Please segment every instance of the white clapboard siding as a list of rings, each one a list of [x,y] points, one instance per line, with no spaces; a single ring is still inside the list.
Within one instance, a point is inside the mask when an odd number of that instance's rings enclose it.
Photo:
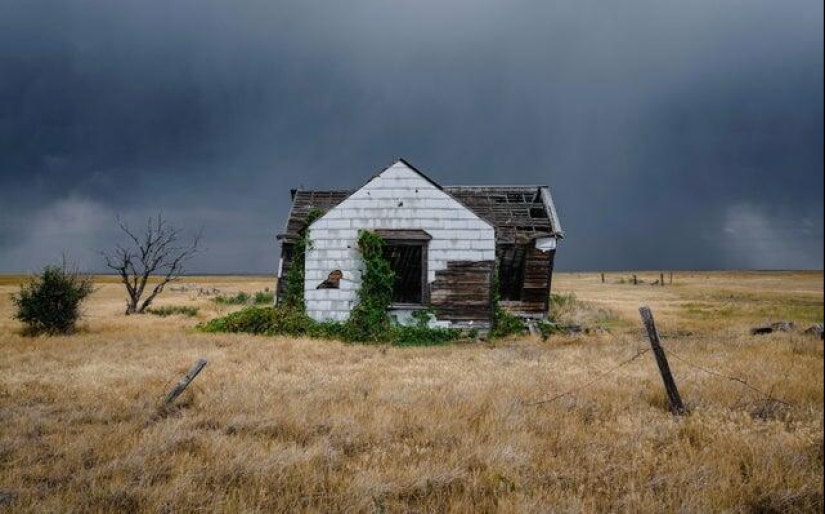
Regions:
[[[357,251],[358,229],[419,229],[428,232],[432,238],[428,248],[428,282],[435,281],[435,271],[446,269],[448,261],[491,261],[495,259],[495,231],[492,226],[402,161],[398,161],[375,177],[365,185],[313,223],[309,230],[310,247],[306,254],[305,296],[308,315],[317,320],[345,320],[356,303],[361,277],[362,263]],[[317,289],[318,285],[334,270],[340,270],[344,273],[339,289]]]

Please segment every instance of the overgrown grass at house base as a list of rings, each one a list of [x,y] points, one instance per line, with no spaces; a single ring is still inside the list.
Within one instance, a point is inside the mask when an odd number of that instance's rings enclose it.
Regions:
[[[461,330],[444,328],[431,328],[421,324],[410,326],[390,326],[379,336],[373,335],[368,338],[363,337],[364,331],[350,323],[320,322],[314,320],[299,309],[294,307],[281,305],[274,307],[248,307],[223,317],[211,320],[198,326],[201,331],[209,333],[240,333],[256,335],[273,336],[281,335],[322,339],[331,339],[354,343],[385,343],[401,346],[416,346],[439,345],[457,341],[466,335]]]

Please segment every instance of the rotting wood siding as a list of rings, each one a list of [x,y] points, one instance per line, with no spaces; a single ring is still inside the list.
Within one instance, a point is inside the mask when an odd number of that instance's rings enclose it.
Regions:
[[[447,319],[455,322],[478,321],[489,321],[492,285],[492,270],[488,276],[478,273],[471,265],[488,265],[489,261],[479,263],[450,262],[447,269],[436,272],[436,281],[429,285],[430,305],[441,313],[438,319]],[[550,252],[543,252],[533,247],[528,249],[523,270],[521,299],[517,300],[501,300],[500,305],[510,313],[538,317],[546,316],[548,309],[552,265]],[[279,302],[283,300],[288,273],[293,261],[293,245],[285,242],[282,246],[282,273],[277,285],[277,294]],[[452,307],[447,304],[451,299],[459,303]],[[480,308],[484,303],[488,305],[487,312]]]
[[[494,266],[494,261],[451,261],[447,263],[447,269],[435,271],[435,279],[430,285],[430,306],[436,311],[438,319],[451,321],[456,324],[468,324],[472,322],[488,327],[492,316],[492,293]]]
[[[501,301],[501,306],[510,313],[534,316],[543,316],[547,314],[551,269],[551,252],[544,252],[531,246],[526,252],[523,276],[523,284],[520,300]]]

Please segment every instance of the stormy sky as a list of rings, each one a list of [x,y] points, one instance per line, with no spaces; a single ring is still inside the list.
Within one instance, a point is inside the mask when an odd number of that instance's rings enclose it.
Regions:
[[[558,267],[565,270],[776,268],[823,268],[823,4],[822,0],[569,1],[413,0],[393,1],[250,1],[166,0],[162,2],[0,0],[0,272],[25,272],[59,260],[62,251],[89,271],[103,269],[97,252],[118,242],[116,216],[137,224],[159,211],[185,229],[203,229],[206,251],[190,265],[194,272],[271,272],[277,267],[278,249],[274,237],[284,224],[291,188],[353,188],[402,156],[443,184],[546,184],[551,186],[567,238],[559,248]]]

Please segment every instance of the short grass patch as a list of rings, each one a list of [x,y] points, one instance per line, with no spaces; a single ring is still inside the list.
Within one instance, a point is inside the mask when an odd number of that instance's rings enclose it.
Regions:
[[[265,305],[274,303],[274,293],[268,290],[263,291],[259,291],[252,294],[242,291],[239,292],[234,295],[219,295],[212,299],[216,304],[228,306],[241,305]]]

